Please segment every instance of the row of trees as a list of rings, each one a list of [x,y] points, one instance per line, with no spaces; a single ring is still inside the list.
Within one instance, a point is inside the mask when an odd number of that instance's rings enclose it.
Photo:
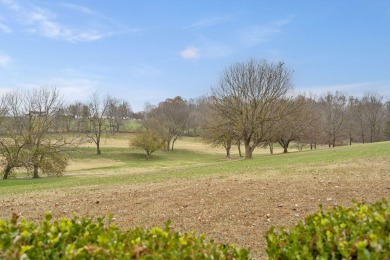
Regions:
[[[357,142],[361,143],[382,141],[390,139],[390,102],[385,102],[384,97],[375,92],[366,92],[362,98],[350,96],[340,92],[328,93],[320,97],[293,94],[291,72],[283,62],[273,63],[265,61],[251,60],[247,62],[234,64],[224,70],[217,85],[213,87],[211,96],[187,101],[179,97],[168,99],[155,106],[148,105],[145,110],[143,123],[144,129],[140,135],[143,142],[135,141],[134,145],[145,149],[149,158],[150,153],[162,147],[166,150],[173,150],[174,143],[180,135],[192,132],[196,136],[200,135],[207,143],[216,146],[223,146],[226,150],[226,156],[230,158],[230,150],[233,145],[237,146],[241,157],[241,145],[245,148],[245,158],[250,159],[256,147],[268,147],[273,154],[273,146],[276,142],[283,148],[284,152],[288,152],[289,145],[293,142],[297,143],[300,149],[307,144],[312,149],[316,149],[317,144],[326,144],[330,147]]]
[[[27,168],[34,178],[39,177],[39,172],[60,175],[67,165],[66,153],[85,142],[93,142],[96,146],[96,153],[101,155],[100,142],[103,133],[126,131],[126,122],[131,119],[137,119],[142,125],[133,141],[134,146],[144,149],[148,158],[155,151],[161,148],[167,151],[172,151],[176,142],[180,136],[186,134],[195,136],[214,146],[223,146],[229,158],[231,146],[237,146],[240,155],[248,159],[253,158],[253,151],[258,147],[268,147],[273,154],[273,144],[278,143],[287,153],[290,144],[295,141],[301,149],[304,145],[310,145],[310,149],[316,149],[318,144],[326,144],[330,147],[355,142],[375,142],[390,139],[390,102],[385,102],[384,97],[377,93],[367,93],[361,98],[346,95],[340,92],[328,93],[320,97],[298,95],[293,92],[291,72],[283,62],[273,63],[262,60],[250,60],[246,62],[234,64],[224,70],[218,83],[212,89],[212,94],[208,97],[186,100],[178,96],[161,102],[156,105],[147,105],[144,112],[136,113],[132,112],[130,104],[124,100],[117,99],[109,95],[101,97],[96,93],[92,94],[88,102],[66,103],[57,89],[42,87],[23,93],[19,91],[12,91],[3,95],[0,101],[0,151],[3,170],[3,178],[8,178],[12,170],[21,166]],[[243,145],[244,155],[240,152]]]
[[[1,163],[3,170],[3,179],[7,179],[12,171],[22,166],[35,178],[39,178],[39,171],[48,175],[61,175],[67,165],[67,153],[71,150],[86,142],[92,142],[96,144],[97,155],[101,154],[100,145],[101,136],[104,131],[109,131],[113,133],[120,131],[124,126],[124,120],[139,116],[131,111],[129,103],[112,97],[108,95],[101,99],[97,93],[92,94],[88,103],[77,102],[67,105],[57,88],[41,87],[25,92],[11,91],[4,94],[0,101],[0,145]]]

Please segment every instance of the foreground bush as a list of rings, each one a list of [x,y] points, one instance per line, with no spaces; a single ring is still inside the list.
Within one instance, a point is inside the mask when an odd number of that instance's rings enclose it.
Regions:
[[[155,259],[245,259],[249,256],[247,251],[236,248],[232,245],[219,245],[207,240],[202,236],[196,236],[192,234],[181,234],[170,229],[168,222],[164,229],[156,227],[149,230],[137,228],[131,230],[123,231],[111,222],[111,217],[106,221],[102,217],[93,222],[91,219],[75,217],[71,219],[63,218],[58,221],[52,221],[51,213],[47,213],[45,219],[39,223],[23,220],[18,224],[16,215],[11,221],[0,220],[0,259],[119,259],[138,259],[142,258]]]
[[[353,207],[349,208],[337,207],[327,212],[322,210],[315,214],[307,216],[304,223],[300,222],[294,227],[287,231],[282,228],[279,232],[272,228],[268,231],[266,237],[268,248],[266,250],[270,259],[390,259],[390,207],[385,199],[373,205],[368,205],[361,203],[356,203]]]

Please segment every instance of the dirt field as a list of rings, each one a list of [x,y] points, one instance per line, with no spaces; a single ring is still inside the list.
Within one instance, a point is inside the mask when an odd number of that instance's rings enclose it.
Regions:
[[[52,191],[28,193],[5,198],[0,196],[0,218],[10,218],[12,212],[16,212],[23,217],[31,219],[42,219],[45,210],[51,211],[55,217],[71,217],[74,212],[83,216],[99,216],[109,212],[113,213],[117,224],[124,228],[162,226],[166,220],[171,219],[176,230],[190,232],[205,233],[207,237],[222,243],[231,243],[250,249],[253,257],[266,258],[264,234],[272,226],[290,226],[303,219],[305,215],[317,211],[320,203],[326,207],[336,205],[351,205],[351,199],[355,198],[359,201],[374,202],[384,198],[390,201],[390,181],[389,158],[377,160],[362,160],[351,163],[320,166],[316,166],[315,170],[309,167],[292,174],[270,172],[260,172],[246,176],[225,178],[223,174],[219,176],[188,181],[188,180],[169,181],[139,185],[113,186],[103,186],[61,189]]]

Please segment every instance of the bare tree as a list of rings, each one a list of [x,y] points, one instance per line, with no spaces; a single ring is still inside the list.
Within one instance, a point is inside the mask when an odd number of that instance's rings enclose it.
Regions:
[[[189,135],[191,135],[192,134],[195,138],[196,139],[199,134],[199,130],[201,122],[200,121],[201,118],[199,106],[201,104],[200,102],[200,98],[196,99],[189,99],[187,103],[187,108],[189,112],[189,116],[187,121],[186,128],[185,132]]]
[[[253,151],[260,143],[265,141],[267,131],[266,126],[268,122],[278,121],[280,117],[280,113],[277,106],[279,100],[285,98],[292,88],[291,73],[285,66],[283,62],[276,63],[276,64],[265,61],[252,60],[247,62],[234,64],[223,71],[218,85],[212,89],[212,107],[218,115],[230,121],[232,125],[232,130],[237,137],[244,143],[245,149],[245,159],[251,159]]]
[[[210,98],[205,96],[202,96],[198,98],[193,100],[190,100],[188,107],[189,113],[189,123],[190,128],[192,128],[194,133],[195,139],[199,136],[203,136],[202,132],[205,125],[204,122],[209,119],[210,116],[209,116],[212,112],[210,106]]]
[[[6,113],[4,118],[5,122],[1,125],[6,134],[0,138],[0,150],[5,161],[4,172],[3,178],[8,178],[9,174],[13,168],[23,166],[33,171],[33,178],[39,178],[39,169],[46,174],[50,174],[61,175],[67,164],[66,155],[63,149],[73,140],[68,140],[60,133],[53,134],[55,125],[58,120],[58,112],[63,106],[63,101],[58,91],[54,88],[40,87],[26,93],[21,93],[16,91],[7,93],[3,99]]]
[[[277,141],[283,149],[285,154],[286,152],[287,154],[289,145],[293,141],[302,141],[304,136],[304,131],[312,125],[310,114],[305,109],[305,105],[306,99],[302,96],[298,96],[297,98],[289,100],[281,100],[279,105],[284,106],[285,113],[277,123],[273,130],[275,136]]]
[[[232,145],[237,141],[232,130],[232,125],[228,119],[224,118],[217,114],[214,115],[215,111],[209,110],[208,116],[204,115],[203,121],[201,125],[202,133],[203,140],[214,147],[218,147],[223,146],[226,152],[226,158],[230,160],[230,152]]]
[[[357,137],[361,143],[362,141],[363,145],[366,141],[368,129],[367,128],[367,119],[364,106],[361,100],[356,99],[356,102],[354,106],[354,117],[355,117],[354,121],[356,122],[357,126]]]
[[[358,139],[356,137],[358,132],[357,130],[358,128],[358,123],[356,113],[357,115],[357,110],[360,102],[356,97],[350,96],[347,101],[346,109],[345,124],[345,131],[349,141],[349,145],[352,145],[353,140],[354,141]]]
[[[22,102],[22,98],[21,93],[16,92],[9,92],[4,95],[1,100],[1,129],[2,131],[0,141],[0,152],[2,156],[3,175],[3,179],[7,179],[14,168],[22,165],[27,168],[28,164],[28,155],[25,148],[27,144],[23,135],[25,125],[24,120],[25,113],[21,110]]]
[[[119,132],[121,127],[123,126],[124,120],[129,118],[132,112],[130,104],[126,101],[117,99],[115,98],[111,98],[108,107],[107,112],[107,116],[112,134],[116,133],[114,132]]]
[[[310,144],[310,149],[312,150],[317,148],[317,144],[324,138],[322,138],[323,132],[323,125],[321,115],[321,108],[315,97],[311,96],[306,98],[306,101],[304,107],[305,112],[308,117],[308,121],[309,123],[308,127],[303,130],[303,138],[306,142]]]
[[[337,91],[335,94],[328,93],[328,94],[320,98],[320,101],[322,109],[324,122],[324,130],[326,134],[329,147],[336,147],[336,141],[341,139],[342,137],[343,124],[345,120],[347,100],[345,95]]]
[[[388,141],[390,138],[390,101],[388,101],[385,103],[386,115],[385,120],[384,133],[385,139],[386,137]]]
[[[102,132],[107,129],[107,125],[106,116],[109,105],[111,101],[111,96],[107,95],[101,100],[98,93],[96,91],[90,98],[89,109],[90,115],[89,120],[89,124],[88,128],[86,132],[87,137],[94,143],[96,144],[97,155],[101,154],[100,144]]]
[[[63,137],[60,135],[49,135],[51,127],[55,124],[56,120],[57,111],[63,107],[63,100],[59,93],[59,91],[55,89],[41,88],[37,88],[28,93],[25,100],[26,100],[25,107],[28,108],[28,115],[26,115],[27,120],[28,138],[28,146],[32,153],[31,161],[33,166],[33,178],[38,178],[38,171],[40,167],[51,154],[56,152],[56,146],[64,144]],[[65,168],[66,164],[64,164],[63,171]]]
[[[149,129],[152,129],[159,134],[164,141],[164,147],[166,151],[172,150],[175,142],[180,135],[186,128],[187,123],[189,118],[189,112],[186,101],[178,96],[173,99],[167,99],[163,102],[160,102],[157,107],[149,107],[146,117],[144,121],[144,126]]]
[[[88,105],[82,103],[78,101],[75,102],[71,104],[70,104],[66,107],[67,123],[67,127],[68,131],[81,132],[85,129],[87,128],[88,123],[88,119],[90,116],[89,109]]]
[[[380,136],[384,117],[385,117],[384,107],[382,101],[384,97],[376,93],[366,93],[362,99],[362,104],[364,108],[364,112],[366,117],[370,135],[370,142],[375,142],[380,141]]]

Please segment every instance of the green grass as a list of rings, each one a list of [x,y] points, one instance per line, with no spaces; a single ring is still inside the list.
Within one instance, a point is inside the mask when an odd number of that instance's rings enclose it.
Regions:
[[[135,132],[141,125],[140,121],[134,120],[125,120],[124,123],[123,127],[121,127],[127,131],[131,132]]]
[[[21,193],[35,191],[74,187],[79,188],[86,188],[92,185],[123,185],[158,182],[175,179],[194,179],[214,176],[222,178],[232,176],[245,176],[266,174],[270,170],[284,174],[296,173],[300,168],[307,166],[326,165],[363,159],[368,160],[376,158],[390,157],[390,142],[329,148],[311,151],[309,150],[285,154],[265,155],[257,155],[251,160],[225,160],[221,154],[216,155],[197,153],[183,149],[170,152],[159,151],[151,155],[152,159],[146,160],[142,151],[123,148],[105,148],[102,155],[96,156],[94,148],[82,148],[71,154],[71,158],[78,159],[87,159],[102,158],[115,160],[125,163],[121,166],[115,166],[94,171],[99,174],[90,175],[68,176],[57,178],[23,179],[0,180],[0,196],[4,196]],[[120,170],[121,174],[105,174],[105,172],[113,169]]]
[[[138,168],[154,168],[167,167],[174,168],[189,165],[205,163],[214,163],[224,157],[220,155],[214,155],[199,153],[195,153],[191,151],[175,149],[174,151],[157,151],[151,155],[151,159],[146,161],[145,153],[140,150],[129,148],[102,148],[102,154],[98,156],[96,153],[96,148],[80,148],[70,154],[70,159],[108,159],[125,163],[127,167]],[[122,166],[118,166],[117,168]]]

